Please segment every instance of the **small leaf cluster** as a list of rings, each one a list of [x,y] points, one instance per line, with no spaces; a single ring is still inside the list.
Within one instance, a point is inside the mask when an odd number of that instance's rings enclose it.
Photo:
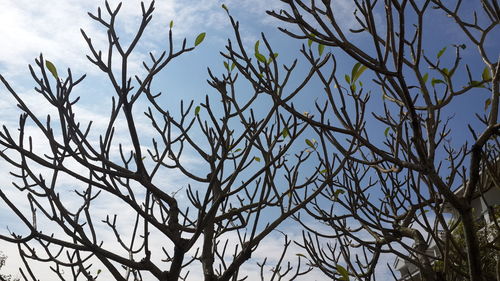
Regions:
[[[256,42],[254,46],[254,51],[255,51],[254,55],[257,60],[262,63],[267,64],[271,63],[272,61],[278,57],[278,53],[272,53],[268,59],[262,54],[260,53],[259,48],[260,40],[256,41]]]
[[[324,45],[320,43],[319,43],[317,47],[318,51],[318,54],[321,56],[323,54],[325,47],[325,45]],[[308,39],[308,47],[310,48],[312,45],[313,41],[312,39]],[[308,35],[312,38],[315,38],[315,35],[313,34]]]
[[[351,91],[354,92],[356,91],[356,82],[367,68],[367,67],[358,62],[353,67],[351,71],[351,75],[350,77],[347,73],[345,76],[345,80],[350,86]],[[362,82],[360,80],[358,85],[363,86]]]

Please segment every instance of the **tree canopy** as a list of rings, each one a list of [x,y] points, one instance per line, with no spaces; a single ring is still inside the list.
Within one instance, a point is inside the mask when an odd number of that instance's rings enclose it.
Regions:
[[[164,72],[177,61],[202,47],[209,33],[201,32],[189,39],[177,40],[174,33],[177,23],[166,20],[167,42],[162,51],[150,50],[139,68],[132,59],[155,12],[155,1],[143,3],[137,9],[140,19],[136,32],[129,39],[118,25],[122,3],[112,6],[107,2],[88,16],[102,28],[106,44],[96,44],[93,35],[82,29],[81,34],[88,47],[88,59],[111,87],[106,96],[92,95],[95,104],[107,101],[108,115],[97,120],[81,118],[82,98],[76,93],[87,84],[87,77],[59,67],[57,62],[40,55],[29,68],[38,99],[36,104],[1,75],[2,93],[12,96],[20,113],[17,127],[4,126],[0,133],[0,156],[11,169],[12,185],[0,188],[0,199],[25,229],[0,232],[0,239],[17,245],[21,260],[20,273],[23,280],[45,280],[36,270],[45,263],[59,280],[222,280],[301,280],[318,273],[327,280],[378,280],[383,269],[400,279],[400,275],[385,261],[396,258],[414,267],[421,280],[500,280],[498,250],[499,229],[490,195],[500,188],[499,43],[488,43],[498,32],[500,9],[497,0],[443,2],[439,0],[353,0],[352,25],[346,25],[339,1],[282,0],[281,9],[267,11],[269,17],[279,21],[279,30],[301,45],[296,58],[287,58],[264,33],[250,45],[229,5],[221,4],[234,33],[220,53],[224,68],[222,73],[214,66],[208,67],[209,94],[200,99],[173,104],[157,86]],[[277,233],[282,241],[275,259],[254,260],[255,253],[265,247],[265,240]],[[428,25],[429,17],[442,17],[461,37],[436,34],[437,28]],[[487,237],[478,232],[478,215],[490,214]],[[455,122],[458,109],[475,114],[477,120]],[[284,232],[281,226],[293,223],[301,237]],[[48,114],[40,114],[40,108],[48,108]]]

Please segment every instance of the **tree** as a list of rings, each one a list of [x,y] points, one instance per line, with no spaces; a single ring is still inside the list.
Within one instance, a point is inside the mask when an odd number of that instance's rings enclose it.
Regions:
[[[498,226],[489,224],[483,220],[479,220],[474,225],[474,229],[478,236],[478,241],[480,249],[480,255],[476,258],[480,260],[481,268],[483,273],[487,280],[497,280],[497,250],[499,245],[498,234]],[[467,261],[460,256],[463,254],[456,250],[465,248],[465,244],[462,223],[451,222],[450,225],[454,225],[456,226],[452,233],[453,240],[456,241],[457,247],[451,247],[448,253],[448,263],[458,268],[468,268]],[[444,263],[443,261],[437,261],[434,265],[435,269],[440,272],[445,272]],[[448,273],[453,280],[467,280],[467,278],[460,274],[456,274],[453,272]],[[497,207],[492,210],[491,215],[492,220],[497,223],[499,212],[499,208]]]
[[[315,184],[318,172],[302,170],[312,159],[298,141],[308,127],[306,123],[284,111],[279,105],[267,102],[268,108],[262,108],[264,96],[259,84],[246,82],[254,94],[238,95],[236,85],[239,71],[244,70],[242,65],[228,64],[224,75],[218,77],[209,70],[209,84],[218,95],[215,99],[207,96],[201,105],[182,101],[178,113],[172,113],[171,106],[154,88],[155,77],[173,60],[194,50],[204,39],[206,33],[200,33],[191,44],[185,38],[179,46],[174,43],[172,21],[168,35],[168,49],[158,54],[150,53],[150,59],[144,62],[145,76],[130,73],[130,58],[153,15],[154,1],[147,5],[141,4],[142,18],[137,32],[129,44],[125,45],[116,28],[121,4],[114,8],[107,3],[89,16],[105,29],[109,45],[103,50],[99,50],[85,31],[81,32],[89,47],[88,59],[106,76],[113,88],[109,115],[104,126],[96,128],[93,124],[80,122],[77,106],[80,98],[74,96],[75,89],[84,81],[85,75],[76,78],[70,70],[63,76],[56,62],[48,61],[41,55],[29,69],[36,86],[35,90],[54,111],[45,118],[34,113],[40,104],[32,106],[0,75],[0,80],[8,93],[15,99],[21,113],[17,130],[5,127],[0,134],[1,158],[12,165],[13,185],[28,203],[28,210],[24,209],[17,196],[9,196],[2,187],[0,197],[28,230],[26,234],[11,231],[9,235],[0,235],[0,239],[18,244],[24,265],[21,274],[25,280],[38,280],[33,262],[46,262],[60,280],[94,280],[104,273],[117,280],[186,280],[191,270],[201,271],[205,280],[242,280],[247,277],[239,269],[251,256],[261,241],[292,215],[311,201],[322,189]],[[300,263],[304,259],[299,256],[297,265],[286,265],[282,258],[273,267],[270,278],[295,278],[310,271],[310,267]],[[184,176],[187,188],[164,185],[165,177],[174,174]],[[144,110],[151,128],[139,127],[135,110]],[[190,156],[203,163],[196,170],[188,162]],[[155,135],[152,139],[144,139],[144,130],[153,130]],[[283,256],[291,242],[284,233]],[[300,203],[290,199],[293,190],[295,200],[299,195]],[[260,263],[261,270],[268,266],[265,260]],[[106,210],[106,217],[101,217],[100,209]],[[32,132],[38,132],[42,137],[34,138]],[[140,108],[139,102],[147,103],[146,108]],[[179,199],[181,189],[184,195]]]
[[[331,278],[368,280],[372,278],[382,255],[389,253],[416,265],[423,280],[452,280],[452,276],[463,276],[468,280],[487,280],[479,260],[480,248],[474,225],[472,200],[486,190],[484,177],[488,177],[494,188],[499,188],[498,165],[500,147],[498,140],[500,126],[498,122],[499,76],[498,45],[489,51],[485,40],[494,38],[494,31],[500,21],[499,1],[477,0],[472,8],[477,9],[471,18],[466,15],[465,1],[442,1],[438,0],[416,1],[353,1],[356,8],[354,15],[359,27],[347,30],[339,18],[338,2],[328,0],[317,1],[285,0],[286,9],[268,13],[294,29],[280,29],[291,37],[309,41],[300,51],[311,66],[310,71],[321,81],[325,97],[316,103],[316,111],[305,117],[292,106],[292,96],[282,96],[276,90],[268,93],[294,116],[307,123],[317,134],[318,143],[315,148],[323,173],[319,180],[330,185],[307,206],[307,214],[330,226],[330,230],[323,232],[308,224],[305,216],[295,218],[307,228],[301,245],[308,253],[310,263],[319,268]],[[485,65],[482,72],[470,70],[469,65],[476,61],[463,57],[464,42],[451,42],[454,53],[449,60],[443,58],[449,42],[438,51],[428,49],[433,28],[425,24],[430,16],[437,16],[448,16],[478,52],[477,60]],[[457,102],[459,96],[476,95],[477,92],[490,93],[484,104],[486,113],[476,112],[481,126],[463,124],[454,127],[450,125],[449,106]],[[460,248],[447,221],[443,206],[451,206],[458,213],[466,247]],[[345,76],[345,82],[337,76],[344,74],[336,59],[342,51],[356,61],[353,68]],[[452,250],[461,253],[460,258],[467,262],[468,268],[453,267],[448,254]],[[458,133],[468,131],[472,138],[472,146],[465,141],[457,146],[449,139]],[[342,171],[335,176],[332,158],[336,153],[347,159]],[[442,257],[428,253],[430,241],[435,241]],[[382,138],[367,127],[377,124],[385,128]],[[375,87],[360,79],[364,72],[381,91],[369,92]],[[436,260],[444,262],[444,276],[433,267]],[[379,111],[374,110],[373,97],[384,99]],[[230,59],[237,59],[244,48],[239,45],[239,50],[232,53]],[[493,254],[498,261],[498,248],[492,247]],[[464,186],[464,192],[456,193],[458,186]],[[445,233],[441,238],[437,232]]]
[[[295,278],[316,267],[332,280],[373,280],[384,255],[396,256],[417,266],[423,280],[449,280],[457,275],[470,280],[487,280],[478,258],[481,247],[475,227],[472,205],[473,199],[484,195],[486,180],[498,189],[499,130],[498,115],[499,92],[498,49],[492,58],[485,43],[500,20],[499,4],[493,0],[480,0],[482,17],[469,19],[462,14],[463,0],[445,4],[438,0],[414,1],[384,1],[354,0],[358,29],[348,29],[338,19],[338,3],[329,0],[315,1],[283,0],[284,10],[267,12],[293,29],[280,29],[291,37],[305,41],[300,53],[310,69],[305,73],[297,73],[298,60],[282,67],[277,53],[264,35],[249,52],[243,43],[237,22],[226,7],[236,37],[223,53],[227,73],[220,78],[210,73],[209,83],[220,96],[221,103],[210,102],[209,96],[200,106],[182,103],[179,118],[167,110],[152,85],[156,74],[173,59],[195,49],[184,42],[180,49],[174,49],[171,30],[169,50],[144,63],[148,75],[133,80],[127,71],[129,57],[151,17],[153,6],[142,7],[143,21],[130,47],[122,46],[114,26],[119,8],[113,9],[106,5],[106,20],[100,11],[90,16],[107,28],[110,51],[105,55],[94,47],[89,37],[83,32],[91,52],[89,59],[107,75],[115,90],[109,122],[104,133],[95,133],[90,126],[80,125],[74,113],[75,100],[69,96],[83,78],[73,80],[70,70],[66,79],[59,79],[55,66],[41,57],[36,61],[40,74],[30,69],[38,90],[57,110],[56,116],[43,121],[35,115],[3,77],[2,81],[22,110],[19,134],[6,129],[0,134],[1,156],[16,167],[19,190],[28,193],[32,214],[27,218],[1,189],[0,196],[31,230],[28,236],[0,237],[23,246],[22,256],[28,268],[27,258],[53,262],[57,273],[64,266],[74,268],[74,278],[96,279],[100,272],[90,265],[96,258],[116,280],[140,279],[147,273],[160,280],[186,279],[189,264],[200,263],[205,280],[241,280],[239,269],[263,239],[283,221],[293,218],[304,227],[303,240],[297,242],[304,250],[295,267],[275,265],[271,278]],[[91,206],[98,205],[105,196],[119,199],[125,206],[132,208],[137,217],[130,244],[124,241],[118,219],[104,219],[124,251],[108,251],[96,229]],[[427,44],[431,30],[424,24],[432,12],[450,16],[478,51],[482,67],[473,59],[462,57],[465,42],[452,42],[453,56],[444,49],[437,50]],[[488,93],[484,115],[477,111],[479,125],[451,124],[449,109],[459,98],[475,92]],[[181,206],[179,200],[156,181],[160,168],[181,171],[193,184],[186,190],[190,206]],[[146,100],[150,106],[145,112],[157,134],[147,152],[132,110],[139,100]],[[56,181],[61,173],[84,185],[86,189],[76,189],[81,201],[79,208],[70,209]],[[33,149],[26,128],[27,121],[34,123],[48,141],[50,152],[44,155]],[[303,109],[298,98],[310,94],[308,85],[319,83],[324,91],[317,97],[315,108]],[[118,156],[112,149],[119,116],[123,116],[130,145],[118,145]],[[66,235],[48,235],[40,231],[40,212],[58,225]],[[207,167],[203,174],[194,171],[182,160],[188,152],[196,153]],[[158,248],[150,245],[154,235],[165,237],[172,243],[158,254]],[[346,75],[338,62],[340,50],[354,60]],[[255,94],[247,97],[236,94],[240,82],[247,82]],[[459,220],[453,225],[448,224],[447,205],[459,213]],[[456,145],[451,137],[463,137],[468,128],[473,142]],[[453,232],[459,226],[463,230],[465,247],[461,247]],[[113,69],[109,57],[118,54],[122,68],[117,72]],[[263,116],[258,113],[257,99],[263,99],[269,107]],[[36,164],[47,167],[52,174],[38,175]],[[433,240],[442,256],[427,253]],[[28,241],[39,242],[45,256],[39,254]],[[205,137],[203,142],[194,138],[197,129]],[[461,264],[450,258],[449,253],[458,253]],[[498,256],[498,248],[491,246],[492,256]],[[204,39],[201,33],[195,41],[195,47]],[[71,167],[67,163],[77,164],[85,173]],[[328,226],[328,231],[318,226],[317,220]],[[284,252],[291,243],[285,235]],[[237,233],[237,239],[226,239],[230,233]],[[58,81],[52,87],[50,73]],[[383,127],[376,133],[369,126]],[[308,266],[300,266],[306,256]]]

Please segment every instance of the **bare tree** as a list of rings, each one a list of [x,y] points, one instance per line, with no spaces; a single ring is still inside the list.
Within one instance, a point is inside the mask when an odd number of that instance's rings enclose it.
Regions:
[[[490,189],[499,187],[499,64],[498,51],[488,52],[485,42],[500,21],[499,1],[485,0],[477,2],[481,18],[473,14],[472,21],[462,14],[463,0],[445,4],[438,0],[412,1],[386,1],[353,0],[359,29],[347,30],[339,20],[335,1],[282,0],[287,9],[268,13],[294,29],[280,29],[292,37],[306,42],[300,51],[310,70],[297,74],[298,59],[281,67],[277,54],[264,34],[251,52],[246,49],[240,36],[239,24],[229,15],[236,37],[222,54],[227,72],[219,78],[209,70],[209,84],[219,95],[214,103],[208,96],[201,105],[181,103],[179,116],[175,117],[153,85],[154,78],[172,60],[194,49],[203,40],[204,34],[198,35],[193,48],[185,41],[175,49],[170,29],[169,49],[143,63],[147,73],[144,77],[129,75],[129,59],[152,15],[154,5],[142,6],[142,22],[130,46],[123,46],[114,27],[120,6],[89,15],[107,29],[108,51],[96,50],[89,37],[82,31],[91,53],[88,57],[109,79],[114,89],[111,112],[104,133],[80,124],[74,110],[77,100],[69,96],[84,77],[74,80],[69,69],[67,78],[59,78],[54,65],[41,57],[36,61],[38,72],[29,67],[39,92],[58,112],[45,121],[37,116],[4,78],[0,78],[23,112],[17,134],[6,128],[0,133],[1,156],[15,167],[16,187],[26,195],[31,211],[29,217],[0,189],[0,196],[30,230],[28,235],[1,235],[2,239],[18,244],[27,270],[22,272],[24,278],[37,280],[30,268],[31,259],[52,263],[54,271],[63,279],[62,268],[72,268],[73,279],[95,280],[100,273],[90,265],[97,260],[117,280],[141,280],[148,274],[160,280],[184,280],[196,264],[201,267],[205,280],[242,280],[241,268],[265,237],[286,219],[293,218],[305,228],[302,241],[297,243],[306,251],[308,262],[305,268],[300,254],[296,265],[284,264],[284,256],[291,242],[285,234],[282,258],[273,267],[270,279],[294,279],[317,267],[330,279],[374,280],[384,254],[394,256],[418,267],[422,280],[485,280],[489,278],[479,258],[485,246],[498,261],[498,233],[481,244],[472,202]],[[427,50],[427,34],[433,31],[424,22],[431,12],[450,17],[478,51],[485,68],[481,73],[471,70],[461,54],[466,46],[463,42],[452,42],[453,55],[445,54],[446,50]],[[92,207],[102,203],[103,198],[115,198],[134,213],[136,218],[128,235],[122,231],[123,217],[111,215],[103,220],[123,250],[111,250],[100,234]],[[476,113],[481,126],[453,125],[449,111],[459,96],[469,95],[475,92],[489,93],[485,105],[486,114]],[[163,186],[160,179],[164,170],[180,172],[190,182],[186,192],[189,203],[178,199],[180,189]],[[143,139],[132,109],[139,101],[146,101],[149,105],[145,113],[157,135],[151,141]],[[296,102],[318,80],[325,92],[316,102],[314,111],[305,112]],[[64,175],[84,187],[75,189],[81,203],[76,207],[62,193],[58,179]],[[34,125],[44,136],[50,148],[48,154],[35,151],[26,124]],[[337,55],[331,50],[339,49],[356,61],[347,75],[337,63]],[[457,133],[468,130],[474,143],[456,145],[449,139]],[[56,224],[60,231],[51,236],[40,227],[42,219]],[[114,136],[119,127],[122,119],[127,133],[127,143],[119,143]],[[192,169],[185,160],[194,154],[203,163],[205,169]],[[237,95],[240,83],[248,83],[254,93],[249,96]],[[374,95],[383,99],[380,111],[372,110]],[[377,124],[386,128],[377,135],[367,127]],[[170,244],[157,247],[154,237],[161,237]],[[118,70],[112,67],[113,56],[117,56],[121,66]],[[499,230],[494,210],[490,210],[494,229]],[[458,214],[458,220],[450,222],[449,208]],[[455,233],[462,230],[465,248]],[[263,278],[267,260],[259,263]],[[329,230],[321,231],[317,221],[324,223]],[[357,43],[358,36],[372,43]],[[269,107],[262,110],[262,100]]]
[[[333,279],[346,280],[351,276],[358,280],[375,280],[375,271],[382,255],[391,254],[418,267],[422,280],[457,280],[452,276],[461,276],[468,280],[487,280],[480,262],[480,248],[472,203],[475,198],[483,196],[488,188],[499,188],[499,141],[500,125],[498,121],[499,87],[499,49],[488,51],[485,42],[500,23],[500,8],[497,0],[483,0],[474,2],[478,10],[470,19],[462,7],[465,1],[413,0],[393,1],[354,0],[355,10],[353,15],[360,29],[347,29],[338,19],[340,14],[336,1],[282,0],[288,8],[268,14],[293,27],[282,31],[294,38],[308,41],[300,51],[310,65],[310,71],[302,81],[305,86],[315,76],[324,88],[324,97],[316,102],[316,111],[305,115],[292,104],[299,93],[291,91],[284,94],[281,88],[273,88],[266,78],[255,77],[250,71],[242,72],[246,79],[259,83],[274,100],[296,118],[308,124],[316,133],[317,143],[311,143],[320,162],[318,182],[329,186],[307,206],[306,212],[294,216],[307,230],[300,245],[307,251],[310,263]],[[461,54],[466,47],[465,42],[454,42],[452,59],[444,59],[445,48],[438,50],[427,50],[427,35],[433,31],[424,19],[432,14],[451,18],[466,36],[473,47],[478,50],[478,60],[484,63],[484,71],[470,71],[469,64],[478,62],[464,60]],[[486,114],[476,113],[481,126],[450,125],[450,106],[457,102],[457,97],[478,92],[489,93],[485,103]],[[357,62],[347,75],[337,63],[339,50]],[[230,49],[228,58],[243,65],[250,62],[243,56],[244,48],[241,44]],[[474,141],[455,146],[449,138],[467,130]],[[458,226],[462,227],[466,247],[460,247],[452,233]],[[311,216],[328,225],[330,230],[323,232],[307,222]],[[341,173],[337,173],[332,155],[340,155],[346,162]],[[449,206],[458,214],[458,220],[451,224],[445,210]],[[373,98],[383,98],[382,111],[373,110]],[[368,129],[377,123],[387,129],[377,135]],[[498,256],[497,235],[489,246],[494,256]],[[454,263],[449,257],[452,250],[466,263]],[[380,91],[370,92],[374,87],[360,77],[364,73]],[[274,70],[271,66],[260,69],[265,77]],[[429,252],[431,242],[436,244],[436,251]],[[435,267],[437,260],[445,267]]]
[[[321,170],[302,168],[316,165],[315,155],[308,151],[301,137],[308,129],[309,123],[300,116],[295,116],[282,108],[277,99],[262,93],[285,88],[295,64],[289,66],[285,75],[279,78],[276,68],[277,54],[256,53],[256,63],[241,64],[233,57],[226,66],[226,73],[218,77],[209,69],[209,84],[217,95],[214,99],[207,96],[201,104],[181,102],[179,113],[172,113],[171,106],[154,88],[155,77],[175,59],[192,51],[203,41],[205,34],[201,33],[191,45],[185,38],[179,46],[174,43],[171,23],[168,35],[168,49],[158,54],[149,53],[150,59],[144,62],[145,75],[130,73],[130,59],[153,15],[154,2],[141,6],[142,18],[137,32],[128,45],[124,45],[116,27],[121,4],[114,8],[107,4],[89,16],[104,28],[108,41],[105,50],[97,49],[88,33],[81,32],[89,47],[88,59],[101,70],[112,86],[111,109],[103,130],[95,129],[93,122],[81,123],[77,112],[79,97],[74,96],[75,89],[84,81],[85,75],[76,78],[69,69],[64,77],[58,71],[57,64],[47,60],[41,55],[29,69],[36,85],[35,90],[54,111],[45,118],[37,115],[35,108],[0,75],[0,79],[6,91],[14,98],[21,113],[17,130],[4,126],[0,134],[1,158],[12,165],[13,187],[19,191],[15,198],[2,187],[0,197],[27,229],[27,233],[12,232],[0,235],[0,239],[17,244],[24,265],[20,270],[24,280],[39,280],[33,262],[46,262],[60,280],[94,280],[105,273],[117,280],[186,280],[192,270],[201,272],[205,280],[242,280],[246,278],[241,268],[263,240],[284,221],[306,205],[330,184],[326,181],[317,183]],[[270,279],[293,279],[310,271],[311,267],[302,265],[303,257],[297,255],[297,264],[286,263],[284,256],[291,242],[285,233],[283,254],[276,264],[260,261],[262,280],[271,266]],[[329,158],[329,178],[339,172],[342,160]],[[143,110],[151,127],[145,128],[139,123],[133,109]],[[173,174],[183,177],[184,183],[180,186],[165,182]],[[238,95],[237,82],[252,90],[251,95]],[[236,29],[236,44],[242,45],[236,22],[232,21]],[[153,130],[155,135],[151,140],[144,137],[146,130]],[[237,57],[250,63],[250,56],[243,52]],[[193,158],[202,163],[194,168],[188,161]],[[29,208],[24,210],[20,194]],[[99,216],[101,208],[105,210],[106,216]],[[139,101],[148,105],[140,109]],[[34,139],[33,133],[43,136]]]

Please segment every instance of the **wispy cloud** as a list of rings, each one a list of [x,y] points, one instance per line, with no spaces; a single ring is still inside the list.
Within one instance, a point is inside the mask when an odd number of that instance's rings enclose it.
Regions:
[[[0,0],[0,20],[1,18],[0,31],[3,40],[0,46],[0,71],[10,77],[22,74],[26,74],[27,70],[26,66],[42,52],[50,59],[56,61],[62,66],[66,67],[70,66],[79,69],[89,67],[84,58],[79,51],[84,47],[79,30],[82,27],[89,30],[94,30],[82,12],[87,10],[91,7],[92,1],[59,1],[55,0],[41,1],[34,1],[24,0],[20,1]]]
[[[58,68],[63,69],[70,67],[77,73],[91,73],[97,70],[84,58],[87,53],[87,46],[80,33],[80,28],[84,29],[95,45],[102,48],[106,46],[107,39],[105,31],[94,21],[88,17],[87,12],[96,13],[98,5],[106,16],[104,1],[98,0],[84,1],[72,0],[66,1],[58,0],[36,1],[22,0],[18,1],[8,0],[0,0],[0,33],[2,40],[0,47],[0,72],[10,78],[24,75],[28,72],[26,66],[31,63],[42,51],[47,59],[57,62]],[[174,31],[177,39],[192,36],[206,30],[223,31],[230,25],[227,16],[221,6],[221,1],[214,0],[188,1],[157,1],[153,19],[144,36],[144,45],[149,51],[161,46],[166,40],[170,20],[174,20]],[[117,28],[122,34],[124,42],[136,32],[140,19],[140,0],[124,1],[117,22]],[[269,5],[265,1],[227,1],[227,5],[237,11],[245,11],[241,15],[254,17],[257,22],[263,23],[267,21],[265,10],[279,5]],[[111,8],[117,7],[119,0],[113,0],[109,1]],[[136,59],[138,68],[144,56],[139,55]]]

